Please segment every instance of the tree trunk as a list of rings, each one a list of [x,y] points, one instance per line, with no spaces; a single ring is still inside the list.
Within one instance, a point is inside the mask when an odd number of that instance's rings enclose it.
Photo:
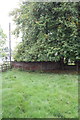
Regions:
[[[64,58],[63,56],[60,60],[60,65],[62,70],[64,70]]]

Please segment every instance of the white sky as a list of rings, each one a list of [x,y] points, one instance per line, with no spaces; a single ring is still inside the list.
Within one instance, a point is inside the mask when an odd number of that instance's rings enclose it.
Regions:
[[[0,0],[0,24],[4,32],[7,36],[8,38],[9,34],[9,22],[11,22],[11,30],[15,29],[14,28],[13,22],[12,21],[10,17],[9,16],[9,12],[13,10],[13,9],[18,7],[18,4],[20,0]],[[14,39],[12,35],[11,41],[12,39],[12,47],[13,49],[17,40]]]

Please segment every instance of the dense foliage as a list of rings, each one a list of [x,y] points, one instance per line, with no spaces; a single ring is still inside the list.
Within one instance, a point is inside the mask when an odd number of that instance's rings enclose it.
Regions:
[[[16,23],[16,29],[14,33],[15,34],[18,36],[20,35],[18,34],[22,34],[22,41],[17,47],[15,54],[14,59],[18,61],[60,61],[62,60],[67,63],[70,59],[70,61],[75,61],[79,59],[80,57],[80,48],[79,41],[80,43],[78,32],[79,21],[78,17],[78,4],[76,3],[55,2],[49,2],[51,3],[46,2],[38,3],[36,2],[32,3],[26,2],[21,4],[20,3],[20,8],[14,10],[11,14],[14,18],[14,22]]]
[[[5,56],[4,47],[6,40],[6,36],[3,31],[0,25],[0,56]]]

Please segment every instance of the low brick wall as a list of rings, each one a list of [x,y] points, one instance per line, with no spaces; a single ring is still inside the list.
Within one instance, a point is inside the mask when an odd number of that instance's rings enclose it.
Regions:
[[[16,68],[20,68],[24,70],[38,71],[49,71],[53,70],[60,69],[60,63],[58,62],[11,62],[12,67]]]
[[[59,62],[17,62],[13,61],[15,62],[11,62],[12,67],[14,68],[18,68],[24,70],[25,70],[29,71],[27,70],[32,71],[47,71],[45,72],[50,71],[58,70],[62,70],[66,71],[64,70],[73,71],[78,71],[78,69],[76,65],[64,65],[63,68]]]

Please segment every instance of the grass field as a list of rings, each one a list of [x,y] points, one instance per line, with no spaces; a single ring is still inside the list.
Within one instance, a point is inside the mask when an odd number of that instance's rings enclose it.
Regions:
[[[3,88],[2,90],[3,96],[2,102],[3,118],[77,118],[78,116],[78,77],[77,75],[67,74],[62,74],[44,73],[38,73],[30,72],[32,73],[16,70],[10,70],[12,71],[3,72],[2,75]]]

